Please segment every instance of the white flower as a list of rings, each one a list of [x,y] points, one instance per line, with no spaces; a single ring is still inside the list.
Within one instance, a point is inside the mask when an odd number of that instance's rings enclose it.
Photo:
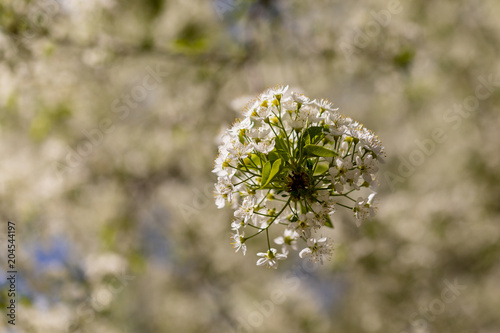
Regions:
[[[215,165],[213,170],[212,172],[217,174],[217,176],[222,177],[227,176],[231,177],[236,173],[234,160],[230,157],[228,152],[226,151],[221,151],[215,161]]]
[[[347,155],[348,151],[350,148],[349,144],[346,139],[349,138],[350,138],[349,132],[347,132],[344,136],[344,140],[340,145],[339,152],[340,156],[344,156]]]
[[[282,110],[289,111],[284,114],[288,114],[288,112],[294,111],[298,110],[297,109],[297,105],[290,96],[285,98],[283,98],[281,102],[281,106]]]
[[[247,196],[243,201],[242,205],[235,211],[234,216],[239,219],[242,219],[245,224],[249,222],[248,221],[252,216],[254,211],[255,201],[255,197],[251,196]]]
[[[273,98],[276,97],[281,98],[282,95],[287,91],[289,86],[287,84],[286,86],[282,85],[277,85],[276,87],[268,89],[263,95],[269,98]]]
[[[253,124],[249,118],[244,118],[244,119],[235,123],[232,128],[228,131],[231,135],[236,136],[238,136],[242,130],[247,130],[251,128]]]
[[[336,192],[340,194],[344,191],[344,185],[340,182],[335,182],[333,185]]]
[[[275,268],[275,270],[278,266],[278,260],[283,260],[287,258],[287,254],[283,254],[277,253],[277,249],[272,248],[265,253],[263,252],[257,253],[257,256],[261,257],[257,262],[257,266],[260,266],[265,265],[269,268]]]
[[[308,238],[310,237],[313,229],[316,225],[315,219],[311,219],[311,218],[310,214],[309,216],[305,214],[299,214],[297,220],[291,223],[290,224],[291,229],[292,228],[301,234]]]
[[[296,130],[301,130],[306,124],[307,119],[302,117],[298,117],[294,119],[292,119],[287,123],[291,126],[290,127]]]
[[[266,99],[265,103],[266,101],[265,105],[262,105],[256,108],[252,114],[252,118],[253,118],[260,121],[265,119],[272,115],[272,108],[270,107]]]
[[[247,247],[245,243],[244,245],[245,240],[244,233],[243,231],[241,234],[237,231],[236,233],[231,235],[231,239],[235,241],[231,243],[235,249],[235,252],[238,252],[241,248],[241,250],[244,256],[246,253]]]
[[[261,122],[272,115],[273,108],[275,108],[270,100],[265,96],[261,96],[261,99],[257,100],[252,107],[245,112],[245,116],[257,123]]]
[[[316,211],[308,211],[306,214],[306,218],[308,222],[308,224],[312,226],[312,228],[318,228],[325,225],[325,218],[323,215],[323,214],[315,212]]]
[[[384,149],[378,137],[372,133],[370,133],[367,137],[363,139],[362,143],[367,150],[371,151],[376,155],[377,159],[380,163],[384,163],[384,161],[383,157],[385,156]]]
[[[341,136],[346,134],[348,131],[347,127],[346,127],[342,125],[338,125],[334,122],[330,124],[329,125],[328,133],[327,137],[330,141],[334,141],[336,138],[341,137]],[[332,117],[330,114],[330,118]]]
[[[331,167],[329,170],[330,175],[332,179],[333,183],[335,179],[338,176],[341,183],[346,183],[351,182],[356,179],[359,175],[359,170],[354,168],[351,160],[350,156],[345,157],[347,158],[335,157],[335,166]]]
[[[274,139],[272,140],[267,140],[261,141],[255,144],[254,142],[255,151],[256,149],[257,151],[267,155],[268,154],[273,150],[275,146],[275,142]]]
[[[264,123],[261,124],[261,125],[257,127],[255,126],[251,129],[248,132],[248,137],[255,139],[262,139],[268,136],[271,132],[271,128],[268,124]]]
[[[375,215],[374,209],[372,204],[375,197],[376,193],[373,193],[368,196],[368,199],[364,199],[361,197],[358,198],[356,202],[353,210],[355,214],[355,216],[357,220],[356,222],[359,227],[361,223],[361,222]]]
[[[244,158],[248,156],[248,155],[252,150],[253,147],[250,145],[242,144],[241,142],[234,140],[231,145],[227,148],[227,151],[233,155],[236,159]]]
[[[339,108],[334,108],[332,103],[325,99],[322,99],[318,101],[316,100],[315,99],[312,103],[321,109],[323,109],[329,111],[337,111],[338,109]]]
[[[309,238],[307,242],[308,247],[301,250],[299,254],[300,258],[308,258],[314,262],[319,262],[323,265],[323,258],[325,257],[330,258],[332,253],[332,244],[328,240],[326,236],[322,238],[318,239],[313,238]]]
[[[329,211],[327,211],[328,206],[327,205],[323,205],[319,203],[315,203],[311,206],[312,210],[312,211],[307,212],[306,216],[308,220],[312,223],[314,228],[318,228],[324,226],[328,220],[328,217]]]
[[[318,109],[312,106],[303,106],[299,111],[298,118],[304,119],[304,123],[307,121],[311,124],[315,123],[321,120]]]
[[[289,248],[293,249],[294,251],[298,250],[298,243],[297,241],[300,237],[298,233],[294,230],[289,229],[285,229],[284,234],[283,236],[280,236],[274,239],[274,242],[279,245],[282,245],[282,252],[286,254],[289,252]]]
[[[300,105],[302,105],[310,103],[310,99],[302,94],[299,94],[295,92],[292,92],[291,94],[293,101]]]
[[[225,205],[225,199],[227,199],[229,203],[230,202],[232,201],[232,192],[234,188],[234,187],[229,178],[230,177],[218,177],[218,183],[215,184],[215,185],[216,192],[215,190],[216,197],[216,204],[219,209],[224,207]]]
[[[234,219],[231,224],[231,228],[232,230],[236,230],[240,229],[240,228],[245,226],[246,224],[245,222],[239,219]]]
[[[359,168],[362,176],[365,181],[370,184],[373,182],[373,176],[378,170],[378,168],[376,160],[374,160],[372,154],[367,154],[363,160],[360,156],[356,156],[356,164],[358,168]]]
[[[330,134],[328,136],[329,140],[334,140],[336,136],[346,135],[346,136],[350,135],[349,127],[352,122],[352,119],[341,114],[337,112],[329,112],[329,118],[327,123],[329,124],[329,130]]]

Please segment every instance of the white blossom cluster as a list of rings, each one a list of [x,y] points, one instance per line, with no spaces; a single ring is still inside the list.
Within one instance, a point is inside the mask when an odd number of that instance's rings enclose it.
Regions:
[[[311,100],[303,95],[292,92],[287,94],[288,86],[278,86],[262,93],[243,110],[243,119],[237,121],[223,136],[213,172],[217,174],[219,180],[215,185],[216,206],[221,209],[227,202],[232,204],[235,210],[231,228],[233,232],[231,237],[236,250],[246,254],[247,240],[262,234],[267,236],[267,251],[257,253],[259,265],[276,268],[280,260],[286,259],[291,250],[299,251],[299,257],[322,263],[324,258],[331,258],[332,244],[330,239],[317,235],[322,227],[333,227],[331,217],[339,206],[353,211],[357,224],[374,215],[373,199],[375,194],[373,190],[377,184],[376,176],[379,164],[384,156],[384,148],[376,135],[361,124],[341,114],[326,100]],[[271,245],[269,233],[272,226],[282,229],[282,235],[274,239],[274,243],[282,248],[280,252]],[[365,196],[359,195],[355,200],[351,195],[357,191],[371,193]]]

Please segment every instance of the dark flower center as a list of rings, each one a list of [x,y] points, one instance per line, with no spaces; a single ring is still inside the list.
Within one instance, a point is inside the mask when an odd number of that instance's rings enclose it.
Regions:
[[[311,195],[314,191],[312,186],[310,177],[304,172],[294,172],[288,176],[288,180],[287,189],[293,199],[298,200],[305,198]]]

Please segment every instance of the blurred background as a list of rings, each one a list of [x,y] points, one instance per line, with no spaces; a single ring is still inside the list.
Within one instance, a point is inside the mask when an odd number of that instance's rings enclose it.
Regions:
[[[105,332],[350,332],[461,332],[500,333],[500,157],[498,153],[500,84],[500,2],[492,1],[330,1],[216,0],[194,1],[168,0],[0,0],[0,244],[1,332]],[[305,265],[293,255],[275,271],[255,266],[259,242],[250,242],[246,257],[232,251],[229,238],[232,209],[216,210],[212,193],[215,175],[211,173],[220,132],[232,123],[249,97],[282,82],[314,98],[329,98],[345,114],[361,122],[378,134],[386,146],[387,158],[380,173],[379,209],[375,219],[357,228],[351,215],[336,214],[335,229],[327,233],[335,242],[334,258],[321,266]],[[15,327],[6,323],[7,220],[16,221],[17,318]]]

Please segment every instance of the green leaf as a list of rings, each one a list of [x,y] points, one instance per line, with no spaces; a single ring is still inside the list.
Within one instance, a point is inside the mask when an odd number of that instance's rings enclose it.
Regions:
[[[265,166],[264,167],[262,181],[262,186],[260,187],[264,187],[269,183],[270,183],[275,176],[279,173],[282,162],[282,159],[279,159],[274,162],[270,171],[266,179],[264,181],[264,173],[267,165],[268,166],[269,165],[268,169],[269,167],[270,169],[270,162],[267,162]]]
[[[283,160],[287,161],[288,159],[289,151],[288,153],[288,148],[283,138],[282,138],[278,136],[275,140],[275,148],[276,152],[280,155]]]
[[[256,169],[260,168],[261,164],[261,160],[259,156],[255,154],[252,154],[249,159],[248,157],[244,159],[243,158],[243,163],[250,169]]]
[[[271,151],[268,156],[269,161],[272,163],[280,158],[280,155],[275,151]]]
[[[267,161],[264,165],[262,170],[262,174],[261,181],[262,187],[264,187],[268,180],[272,169],[271,162]]]
[[[304,141],[305,145],[311,144],[311,138],[309,134],[308,133],[304,135]]]
[[[245,144],[245,139],[244,134],[241,130],[238,136],[240,143]]]
[[[329,216],[327,214],[326,218],[325,225],[326,226],[333,229],[334,227]]]
[[[309,144],[304,147],[304,151],[305,151],[307,155],[311,156],[322,157],[334,157],[339,155],[335,152],[322,146]]]
[[[307,159],[306,162],[307,169],[311,170],[311,172],[314,166],[314,163],[312,159]]]
[[[314,176],[320,175],[328,171],[329,169],[329,164],[325,162],[321,162],[319,163],[318,163],[314,171]]]
[[[309,139],[307,141],[306,139],[306,144],[314,144],[320,141],[323,137],[323,128],[320,126],[314,126],[309,128],[304,132],[304,136],[307,137],[308,135]]]
[[[251,157],[252,162],[257,166],[261,166],[262,165],[262,161],[260,157],[258,155],[254,154],[252,154]]]

